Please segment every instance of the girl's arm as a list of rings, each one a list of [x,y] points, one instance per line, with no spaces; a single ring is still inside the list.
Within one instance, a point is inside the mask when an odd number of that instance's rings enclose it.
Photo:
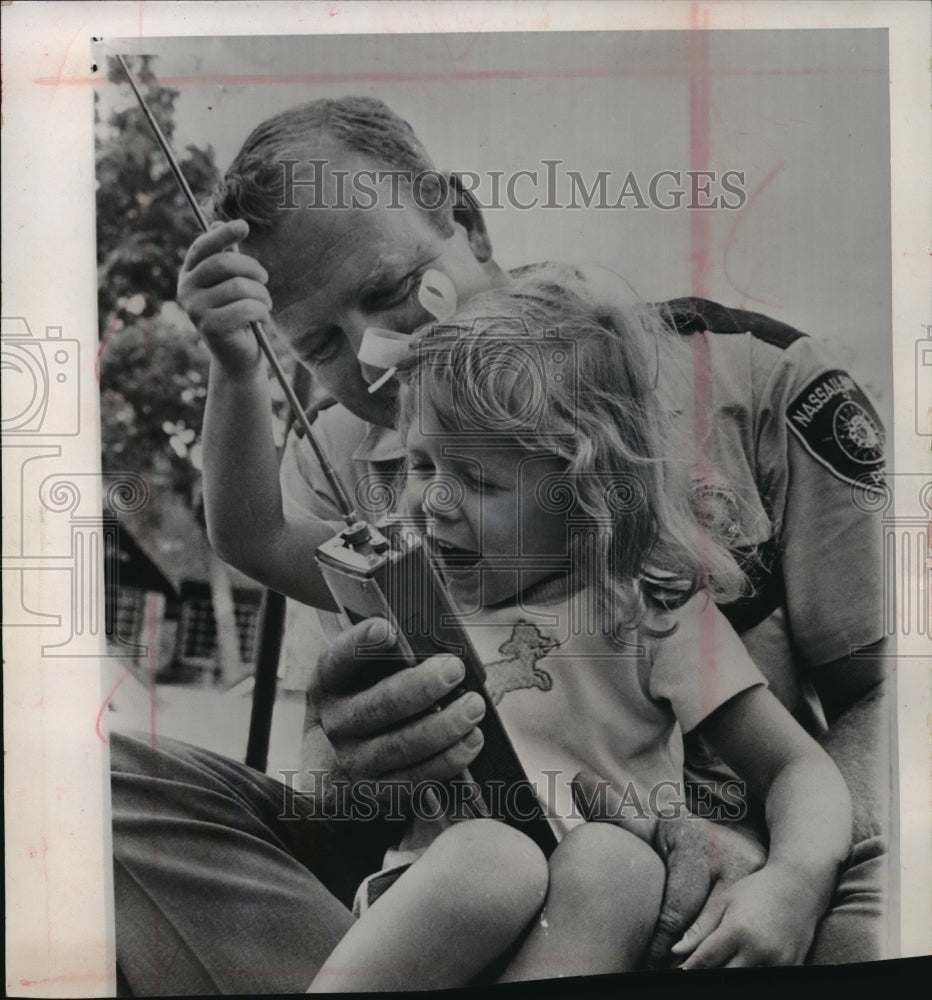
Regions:
[[[706,917],[706,926],[692,926],[673,950],[676,955],[688,955],[683,968],[741,965],[778,965],[802,963],[810,946],[818,921],[829,907],[840,867],[851,845],[851,800],[843,778],[834,763],[766,688],[755,687],[736,695],[711,714],[697,729],[732,769],[746,782],[748,792],[764,800],[770,839],[768,860],[764,868],[735,884],[720,897],[719,905]]]
[[[270,299],[264,285],[268,276],[257,260],[231,250],[249,232],[246,222],[235,221],[216,226],[193,242],[179,278],[178,296],[212,353],[203,435],[205,503],[209,540],[221,558],[264,585],[312,606],[329,609],[336,607],[313,559],[315,548],[335,533],[331,523],[307,518],[298,522],[284,515],[279,479],[279,462],[272,429],[271,402],[264,360],[248,325],[249,321],[268,322]]]

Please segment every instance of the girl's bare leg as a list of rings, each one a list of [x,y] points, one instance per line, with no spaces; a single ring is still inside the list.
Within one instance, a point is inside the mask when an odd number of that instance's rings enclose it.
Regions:
[[[551,856],[549,887],[544,907],[513,960],[506,967],[499,981],[519,981],[628,971],[638,966],[649,942],[660,908],[665,880],[665,867],[654,851],[635,836],[609,824],[589,823],[571,830]]]
[[[511,946],[539,911],[547,890],[547,863],[540,851],[526,836],[503,824],[485,819],[456,824],[442,833],[423,856],[350,928],[315,978],[307,992],[393,991],[464,986]]]

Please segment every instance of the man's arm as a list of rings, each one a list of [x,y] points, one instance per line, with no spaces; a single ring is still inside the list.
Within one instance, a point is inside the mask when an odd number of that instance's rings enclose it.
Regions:
[[[884,654],[889,655],[890,642],[884,640],[855,656],[849,656],[812,670],[812,677],[829,721],[829,731],[819,740],[844,776],[852,797],[855,842],[883,833],[883,818],[889,815],[890,774],[885,769],[890,756],[890,720]]]
[[[204,485],[208,532],[212,545],[223,559],[263,584],[306,603],[329,609],[335,606],[312,558],[316,547],[334,533],[330,523],[285,517],[278,477],[278,456],[271,425],[271,402],[264,360],[248,323],[268,321],[271,301],[265,287],[269,275],[255,259],[234,251],[235,244],[249,233],[246,222],[235,221],[215,226],[192,243],[179,276],[178,297],[211,350],[211,365],[204,425]]]
[[[313,558],[317,547],[339,530],[330,522],[284,514],[279,477],[279,462],[271,425],[271,402],[266,375],[261,365],[236,377],[212,358],[204,427],[204,489],[208,534],[212,545],[220,557],[263,585],[311,606],[331,610],[336,606]]]
[[[767,485],[767,507],[779,514],[781,567],[786,598],[786,620],[799,675],[809,679],[819,696],[830,731],[818,737],[847,779],[855,805],[856,831],[878,831],[889,812],[884,797],[889,784],[886,704],[882,696],[885,673],[883,603],[885,598],[882,513],[884,450],[883,428],[868,396],[808,337],[799,337],[784,351],[761,395],[757,426],[759,481]]]

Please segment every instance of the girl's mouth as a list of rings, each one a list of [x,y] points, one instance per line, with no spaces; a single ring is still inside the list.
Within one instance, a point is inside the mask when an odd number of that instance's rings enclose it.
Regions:
[[[473,568],[481,559],[481,553],[460,547],[428,535],[428,543],[431,554],[441,561],[445,569],[460,570]]]

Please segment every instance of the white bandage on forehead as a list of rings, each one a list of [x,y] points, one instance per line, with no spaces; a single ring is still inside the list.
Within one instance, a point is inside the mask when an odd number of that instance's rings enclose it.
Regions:
[[[388,369],[397,364],[408,350],[410,335],[376,327],[370,327],[365,330],[358,354],[358,359],[360,363],[383,369]]]
[[[359,364],[372,368],[385,370],[369,387],[369,392],[374,393],[394,375],[397,364],[403,359],[409,349],[410,335],[375,327],[365,329],[358,355]],[[457,294],[452,282],[445,274],[433,269],[428,269],[423,276],[418,292],[418,299],[423,308],[438,321],[445,321],[455,313],[457,306]]]
[[[451,280],[445,274],[433,269],[429,269],[424,273],[418,293],[418,299],[423,308],[441,322],[448,320],[455,312],[458,304],[456,290]]]

